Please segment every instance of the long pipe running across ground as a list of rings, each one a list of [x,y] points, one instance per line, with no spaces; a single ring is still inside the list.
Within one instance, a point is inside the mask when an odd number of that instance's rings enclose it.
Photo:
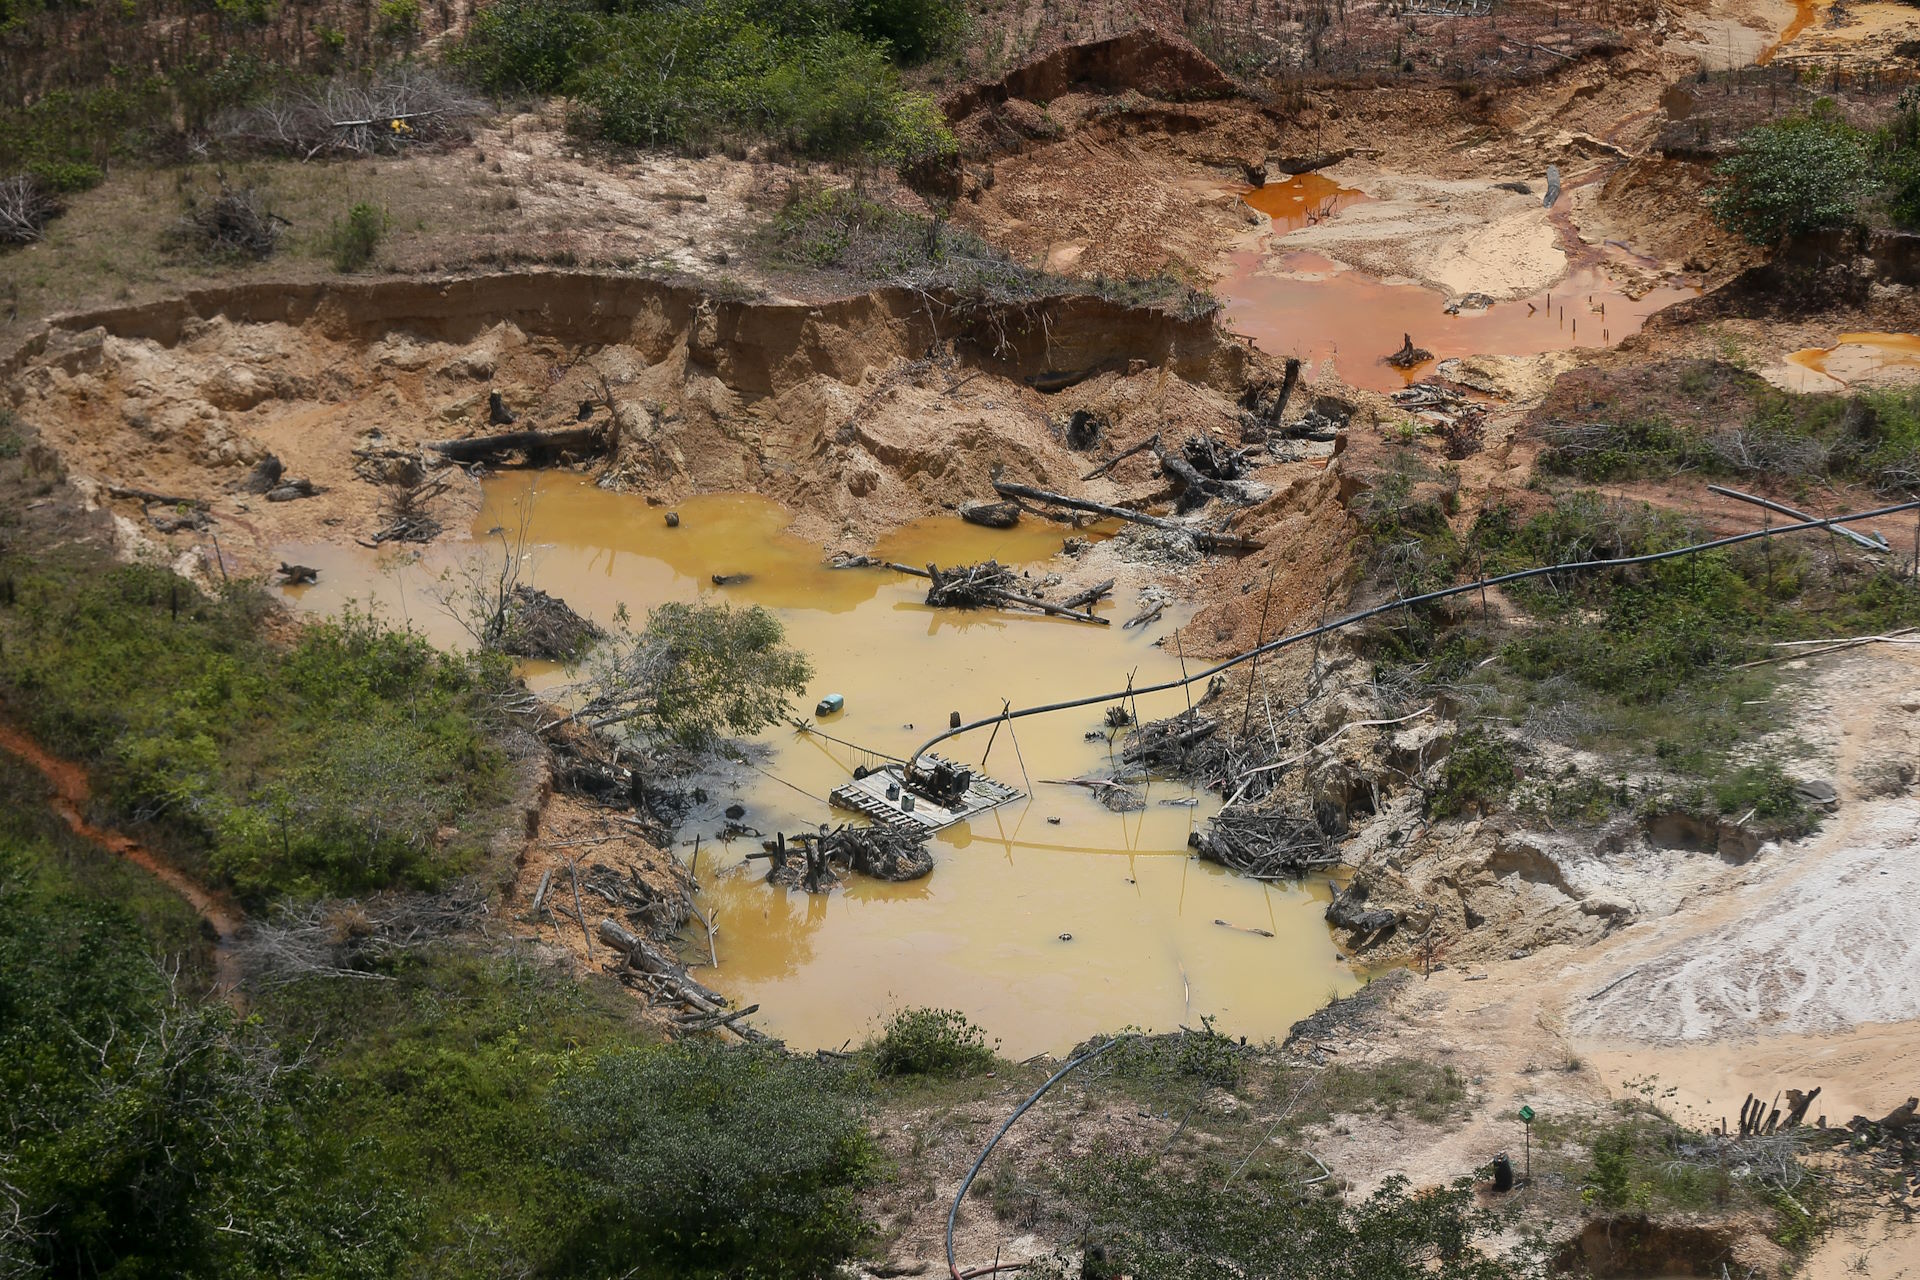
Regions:
[[[1151,686],[1113,691],[1072,700],[1013,710],[961,725],[935,736],[912,753],[910,766],[918,769],[920,757],[943,741],[1005,721],[1177,689],[1199,682],[1257,657],[1341,629],[1394,610],[1420,605],[1494,586],[1557,573],[1616,568],[1652,563],[1775,536],[1815,529],[1831,529],[1846,524],[1920,509],[1920,499],[1850,514],[1770,527],[1668,550],[1629,557],[1563,563],[1515,571],[1411,597],[1404,597],[1261,645],[1197,673]]]

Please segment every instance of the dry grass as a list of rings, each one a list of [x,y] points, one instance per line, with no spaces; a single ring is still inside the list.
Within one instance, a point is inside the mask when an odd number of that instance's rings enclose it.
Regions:
[[[11,347],[40,317],[59,312],[157,299],[194,288],[268,278],[300,283],[333,275],[322,240],[328,227],[357,201],[387,208],[392,227],[375,266],[386,270],[439,254],[447,240],[487,229],[503,229],[499,212],[488,208],[486,174],[480,165],[427,156],[387,162],[266,160],[228,168],[228,180],[236,188],[249,188],[286,223],[283,250],[268,261],[212,262],[169,254],[159,229],[179,222],[190,195],[203,204],[217,197],[218,185],[212,166],[118,171],[98,188],[72,198],[66,215],[48,224],[40,240],[0,260],[8,279],[14,314],[0,329],[0,348]]]

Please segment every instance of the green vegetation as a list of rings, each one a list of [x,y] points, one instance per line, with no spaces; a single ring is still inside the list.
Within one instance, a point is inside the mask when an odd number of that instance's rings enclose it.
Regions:
[[[337,271],[344,273],[358,271],[370,263],[377,247],[387,230],[388,218],[385,210],[364,202],[354,204],[344,218],[334,220],[322,241],[322,250]]]
[[[175,954],[195,945],[192,913],[144,874],[113,863],[66,832],[46,806],[37,776],[0,754],[0,1211],[0,1264],[10,1274],[241,1276],[295,1273],[349,1276],[390,1274],[401,1209],[377,1189],[325,1181],[329,1153],[300,1110],[320,1096],[312,1079],[253,1024],[191,996],[192,968],[182,977],[145,951],[148,938]]]
[[[1798,482],[1854,481],[1891,493],[1920,486],[1920,389],[1894,388],[1840,395],[1801,395],[1780,391],[1751,378],[1725,397],[1727,416],[1700,415],[1698,421],[1676,421],[1672,412],[1641,403],[1593,402],[1572,421],[1557,421],[1542,429],[1548,445],[1539,463],[1546,472],[1598,483],[1692,472],[1719,477],[1758,476]],[[1674,380],[1675,400],[1692,397],[1687,373]],[[1693,376],[1703,382],[1719,375],[1701,371]]]
[[[949,153],[954,144],[931,100],[902,88],[893,60],[917,61],[932,55],[958,31],[961,10],[950,0],[868,0],[848,5],[816,0],[698,0],[689,4],[633,7],[543,0],[501,0],[478,15],[458,60],[476,80],[495,91],[569,92],[586,108],[576,125],[587,134],[613,143],[700,152],[764,142],[795,155],[909,165]]]
[[[1507,585],[1503,595],[1527,620],[1511,628],[1485,616],[1474,598],[1385,616],[1368,639],[1381,680],[1412,708],[1446,690],[1476,709],[1425,801],[1430,815],[1481,814],[1510,803],[1561,819],[1596,823],[1621,810],[1744,818],[1772,836],[1803,835],[1816,821],[1776,759],[1755,759],[1739,747],[1765,728],[1767,698],[1781,674],[1777,668],[1742,669],[1773,641],[1872,633],[1920,622],[1920,584],[1900,565],[1825,556],[1810,534],[1613,571],[1572,573]],[[1360,505],[1367,574],[1395,594],[1407,595],[1468,577],[1572,561],[1640,556],[1700,541],[1705,535],[1678,516],[1584,491],[1562,492],[1524,518],[1506,504],[1481,510],[1464,538],[1447,521],[1450,487],[1411,459],[1388,464]],[[1900,392],[1846,401],[1765,393],[1754,399],[1748,432],[1806,432],[1798,438],[1832,441],[1827,457],[1861,457],[1883,473],[1908,446],[1917,399]],[[1637,783],[1581,773],[1524,775],[1517,765],[1543,739],[1600,751],[1664,780]],[[1693,439],[1691,426],[1671,426],[1659,438]],[[1633,407],[1635,393],[1625,388],[1610,410]],[[1563,457],[1568,468],[1600,454]]]
[[[1791,235],[1879,219],[1905,230],[1920,228],[1920,92],[1910,89],[1903,93],[1893,114],[1877,128],[1863,129],[1849,122],[1830,100],[1819,100],[1806,112],[1749,131],[1735,153],[1715,169],[1720,182],[1711,197],[1714,214],[1723,227],[1758,245],[1772,245]]]
[[[1869,172],[1867,147],[1861,135],[1830,103],[1820,102],[1807,113],[1754,129],[1743,137],[1738,152],[1715,168],[1720,184],[1712,195],[1713,213],[1722,226],[1756,245],[1773,245],[1788,236],[1848,224],[1856,219]]]
[[[590,1178],[596,1193],[569,1245],[569,1269],[583,1273],[702,1277],[759,1276],[800,1280],[828,1273],[860,1247],[872,1231],[857,1196],[878,1174],[877,1158],[864,1124],[864,1101],[851,1073],[840,1067],[751,1048],[725,1049],[709,1043],[686,1043],[663,1049],[610,1054],[563,1078],[552,1099],[560,1130],[560,1161]]]
[[[1336,1280],[1510,1280],[1546,1275],[1543,1260],[1527,1251],[1495,1258],[1485,1252],[1503,1225],[1498,1215],[1475,1208],[1471,1182],[1415,1193],[1404,1178],[1392,1177],[1369,1198],[1351,1203],[1339,1198],[1302,1193],[1301,1186],[1316,1173],[1311,1163],[1236,1180],[1233,1167],[1209,1157],[1172,1170],[1162,1160],[1105,1147],[1077,1167],[1069,1192],[1088,1221],[1094,1264],[1083,1275],[1137,1275],[1176,1280],[1225,1280],[1229,1277],[1310,1275]]]
[[[138,565],[89,570],[57,559],[0,555],[0,576],[13,581],[12,605],[0,608],[0,698],[49,748],[87,763],[112,819],[155,829],[218,881],[255,903],[277,896],[361,892],[391,885],[436,886],[473,869],[486,839],[505,770],[486,724],[489,694],[507,677],[503,664],[441,655],[420,638],[356,614],[305,629],[291,649],[276,648],[261,632],[266,597],[245,584],[210,598],[164,570]]]
[[[866,1048],[876,1073],[882,1077],[905,1076],[959,1078],[991,1071],[996,1061],[994,1050],[987,1044],[985,1032],[957,1010],[911,1008],[898,1011],[885,1022],[881,1035]]]
[[[620,724],[645,735],[699,746],[727,736],[748,736],[786,718],[792,697],[804,690],[812,670],[804,655],[784,644],[784,630],[777,617],[759,605],[736,609],[727,604],[671,602],[651,610],[645,628],[634,632],[621,615],[616,634],[589,654],[584,675],[585,699],[575,718],[598,729]]]
[[[1426,812],[1434,817],[1451,818],[1473,815],[1484,816],[1500,805],[1512,791],[1516,780],[1516,754],[1512,742],[1482,726],[1472,725],[1457,737],[1442,765],[1440,787],[1426,796]]]
[[[1298,1114],[1300,1124],[1327,1123],[1341,1115],[1364,1116],[1378,1114],[1388,1120],[1397,1120],[1403,1115],[1422,1123],[1440,1125],[1466,1112],[1468,1100],[1467,1084],[1453,1067],[1412,1058],[1396,1058],[1356,1068],[1338,1064],[1324,1070],[1303,1098]]]

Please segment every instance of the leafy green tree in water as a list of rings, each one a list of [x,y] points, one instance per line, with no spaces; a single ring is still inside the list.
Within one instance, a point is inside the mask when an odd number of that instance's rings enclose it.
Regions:
[[[878,1175],[877,1156],[865,1126],[861,1098],[845,1068],[773,1052],[687,1040],[667,1048],[610,1053],[556,1085],[551,1106],[559,1129],[558,1157],[564,1166],[588,1175],[600,1192],[561,1269],[570,1274],[617,1274],[644,1277],[751,1277],[800,1280],[826,1275],[868,1240],[871,1230],[858,1195]]]
[[[1787,236],[1850,223],[1856,219],[1868,179],[1868,150],[1860,132],[1847,122],[1827,100],[1820,101],[1807,113],[1755,129],[1744,136],[1738,153],[1723,162],[1714,170],[1721,183],[1710,196],[1713,213],[1722,226],[1756,245],[1774,245]]]
[[[697,746],[721,737],[751,735],[781,720],[790,710],[789,698],[803,691],[813,672],[804,655],[785,645],[782,624],[760,605],[737,609],[725,604],[672,602],[651,610],[645,629],[635,632],[622,615],[617,633],[589,656],[581,688],[585,700],[572,719],[598,729],[621,724],[645,734]]]

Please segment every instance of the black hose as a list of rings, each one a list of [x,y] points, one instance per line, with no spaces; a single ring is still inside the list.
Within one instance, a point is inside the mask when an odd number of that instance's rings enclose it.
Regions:
[[[945,740],[1007,720],[1104,703],[1120,698],[1158,693],[1193,684],[1260,656],[1395,610],[1420,605],[1488,587],[1556,573],[1624,567],[1652,563],[1783,534],[1830,527],[1920,509],[1920,499],[1852,514],[1780,525],[1664,551],[1613,559],[1572,562],[1515,571],[1385,603],[1266,643],[1195,674],[1148,687],[1125,689],[1062,702],[1003,712],[953,728],[934,737],[913,752],[910,758],[916,767],[921,755]]]
[[[1114,1037],[1097,1047],[1066,1063],[1019,1106],[986,1144],[968,1171],[959,1187],[950,1209],[946,1227],[945,1246],[951,1280],[960,1280],[962,1274],[957,1268],[953,1240],[958,1211],[964,1196],[986,1160],[997,1144],[1017,1120],[1041,1098],[1051,1087],[1073,1070],[1101,1054],[1125,1037]]]

